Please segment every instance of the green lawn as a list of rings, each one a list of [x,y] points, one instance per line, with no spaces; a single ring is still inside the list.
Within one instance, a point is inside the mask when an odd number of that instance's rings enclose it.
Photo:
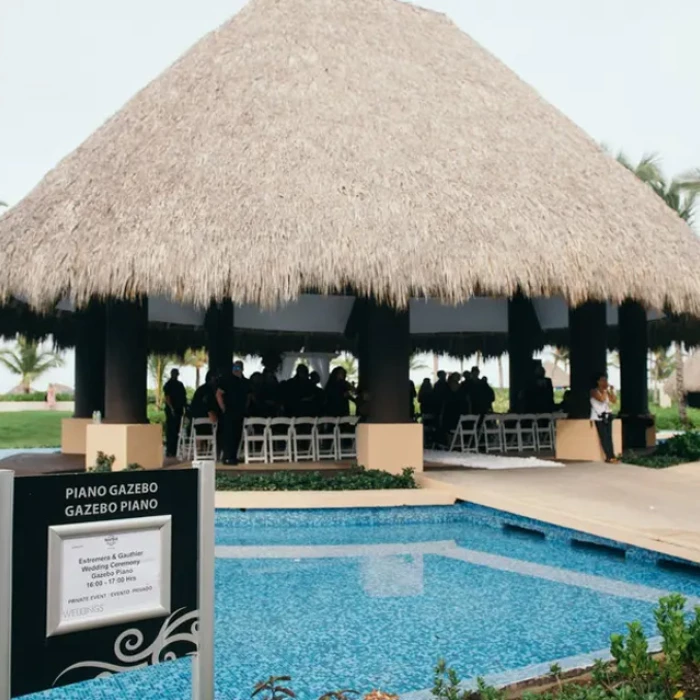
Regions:
[[[61,422],[62,418],[70,417],[71,413],[54,411],[22,411],[18,412],[6,412],[0,413],[0,448],[19,448],[60,447]]]
[[[60,447],[61,418],[70,417],[69,413],[54,411],[24,411],[20,412],[0,412],[0,448]],[[652,404],[651,409],[657,419],[657,430],[681,429],[677,406],[663,409]],[[507,390],[496,390],[494,409],[500,412],[507,412]],[[162,423],[164,419],[163,413],[149,404],[149,419],[153,422]],[[689,409],[688,413],[692,424],[700,428],[700,409]]]

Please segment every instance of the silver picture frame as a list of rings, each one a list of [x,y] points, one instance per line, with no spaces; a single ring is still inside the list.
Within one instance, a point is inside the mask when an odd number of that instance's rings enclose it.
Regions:
[[[47,637],[90,629],[94,629],[122,623],[126,623],[169,615],[171,611],[171,563],[172,515],[155,516],[50,526],[48,530],[48,561],[46,635]],[[61,609],[63,570],[63,544],[66,540],[89,536],[107,535],[146,530],[158,530],[160,537],[160,593],[158,603],[148,607],[126,608],[121,612],[110,612],[98,617],[86,619],[65,619]]]

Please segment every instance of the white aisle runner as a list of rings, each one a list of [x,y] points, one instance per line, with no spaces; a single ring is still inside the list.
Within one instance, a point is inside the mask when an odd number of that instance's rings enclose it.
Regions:
[[[475,469],[498,470],[533,468],[540,468],[563,467],[563,464],[552,460],[545,460],[534,457],[520,457],[440,451],[434,450],[424,450],[424,463]]]

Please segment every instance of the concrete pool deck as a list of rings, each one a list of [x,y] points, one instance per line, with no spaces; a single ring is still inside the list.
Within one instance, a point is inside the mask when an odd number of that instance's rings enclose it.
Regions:
[[[700,462],[658,470],[621,464],[575,463],[559,469],[533,469],[493,471],[466,469],[430,471],[418,476],[425,489],[442,489],[456,498],[655,551],[695,562],[700,564]]]

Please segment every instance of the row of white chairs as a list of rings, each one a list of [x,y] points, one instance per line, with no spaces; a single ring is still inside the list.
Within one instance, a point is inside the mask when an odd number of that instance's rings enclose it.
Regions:
[[[356,455],[356,426],[359,419],[353,415],[338,418],[330,417],[313,418],[309,417],[291,418],[245,418],[241,449],[243,459],[246,464],[257,462],[261,463],[290,462],[355,459]]]
[[[207,418],[198,418],[190,419],[183,416],[180,426],[177,448],[177,457],[182,461],[218,459],[216,435],[218,426]]]
[[[487,453],[496,452],[500,453],[517,452],[550,452],[555,450],[556,420],[564,417],[564,414],[547,413],[545,414],[491,414],[483,416],[473,415],[462,415],[452,436],[449,451],[459,451],[465,453],[477,453],[481,445]]]

